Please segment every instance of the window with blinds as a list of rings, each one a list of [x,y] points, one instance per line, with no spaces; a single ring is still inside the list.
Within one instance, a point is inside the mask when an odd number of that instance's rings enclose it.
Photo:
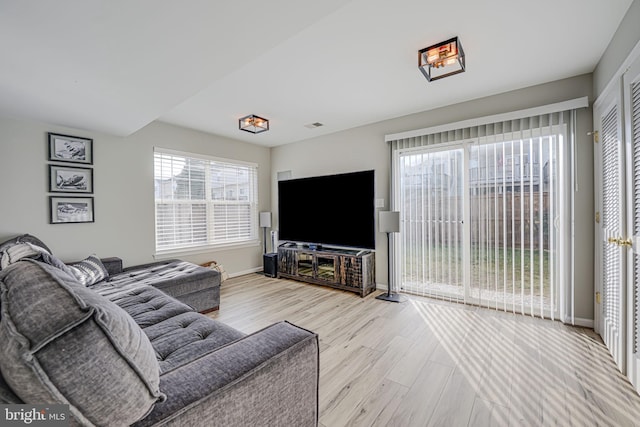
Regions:
[[[154,172],[156,227],[156,251],[168,251],[202,247],[257,242],[257,223],[258,202],[257,185],[257,165],[229,160],[159,149],[154,150]]]

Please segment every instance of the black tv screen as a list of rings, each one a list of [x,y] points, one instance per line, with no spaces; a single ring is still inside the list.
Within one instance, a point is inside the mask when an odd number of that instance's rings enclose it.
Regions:
[[[374,198],[374,170],[281,181],[278,182],[278,191],[279,239],[285,241],[368,249],[375,249]]]

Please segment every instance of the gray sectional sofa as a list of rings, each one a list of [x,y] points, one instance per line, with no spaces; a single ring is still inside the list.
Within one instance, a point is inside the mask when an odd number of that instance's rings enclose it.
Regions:
[[[40,252],[35,238],[20,236],[11,243],[30,242],[37,254],[9,262],[3,256],[8,244],[0,244],[0,317],[0,403],[59,404],[69,405],[72,425],[199,426],[315,426],[318,422],[318,386],[319,356],[317,335],[283,321],[248,335],[199,313],[191,307],[143,280],[118,281],[103,279],[88,285],[82,283],[86,272],[95,279],[94,264],[101,265],[108,275],[107,267],[96,261],[70,269],[53,259],[48,248]]]

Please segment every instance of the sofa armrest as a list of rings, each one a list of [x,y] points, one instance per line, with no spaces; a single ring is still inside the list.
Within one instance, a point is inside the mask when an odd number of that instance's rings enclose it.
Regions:
[[[273,425],[318,426],[318,389],[319,359],[318,336],[313,333],[286,322],[280,322],[220,348],[181,367],[160,375],[160,390],[167,395],[167,401],[156,404],[153,410],[146,418],[134,425],[139,427],[153,425],[221,425],[228,426]]]
[[[101,258],[101,261],[107,270],[109,275],[113,275],[118,274],[123,272],[123,260],[118,257],[109,257],[105,258]]]
[[[100,260],[105,267],[109,275],[113,275],[118,274],[123,272],[123,260],[118,257],[109,257],[105,258],[100,258]],[[75,261],[71,262],[66,262],[67,265],[72,266],[79,263],[81,261]]]

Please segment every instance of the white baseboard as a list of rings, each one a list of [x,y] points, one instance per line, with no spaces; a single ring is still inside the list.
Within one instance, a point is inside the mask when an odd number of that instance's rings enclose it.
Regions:
[[[574,325],[577,326],[594,329],[594,321],[593,319],[579,318],[575,317],[577,318],[574,318]]]
[[[376,290],[387,291],[387,285],[383,284],[376,284]]]
[[[263,271],[263,267],[261,265],[260,267],[256,267],[251,269],[246,270],[229,274],[229,278],[232,278],[241,276],[249,274]]]
[[[572,324],[571,317],[566,317],[563,322],[565,324],[594,329],[594,320],[592,319],[574,317],[574,321]]]

